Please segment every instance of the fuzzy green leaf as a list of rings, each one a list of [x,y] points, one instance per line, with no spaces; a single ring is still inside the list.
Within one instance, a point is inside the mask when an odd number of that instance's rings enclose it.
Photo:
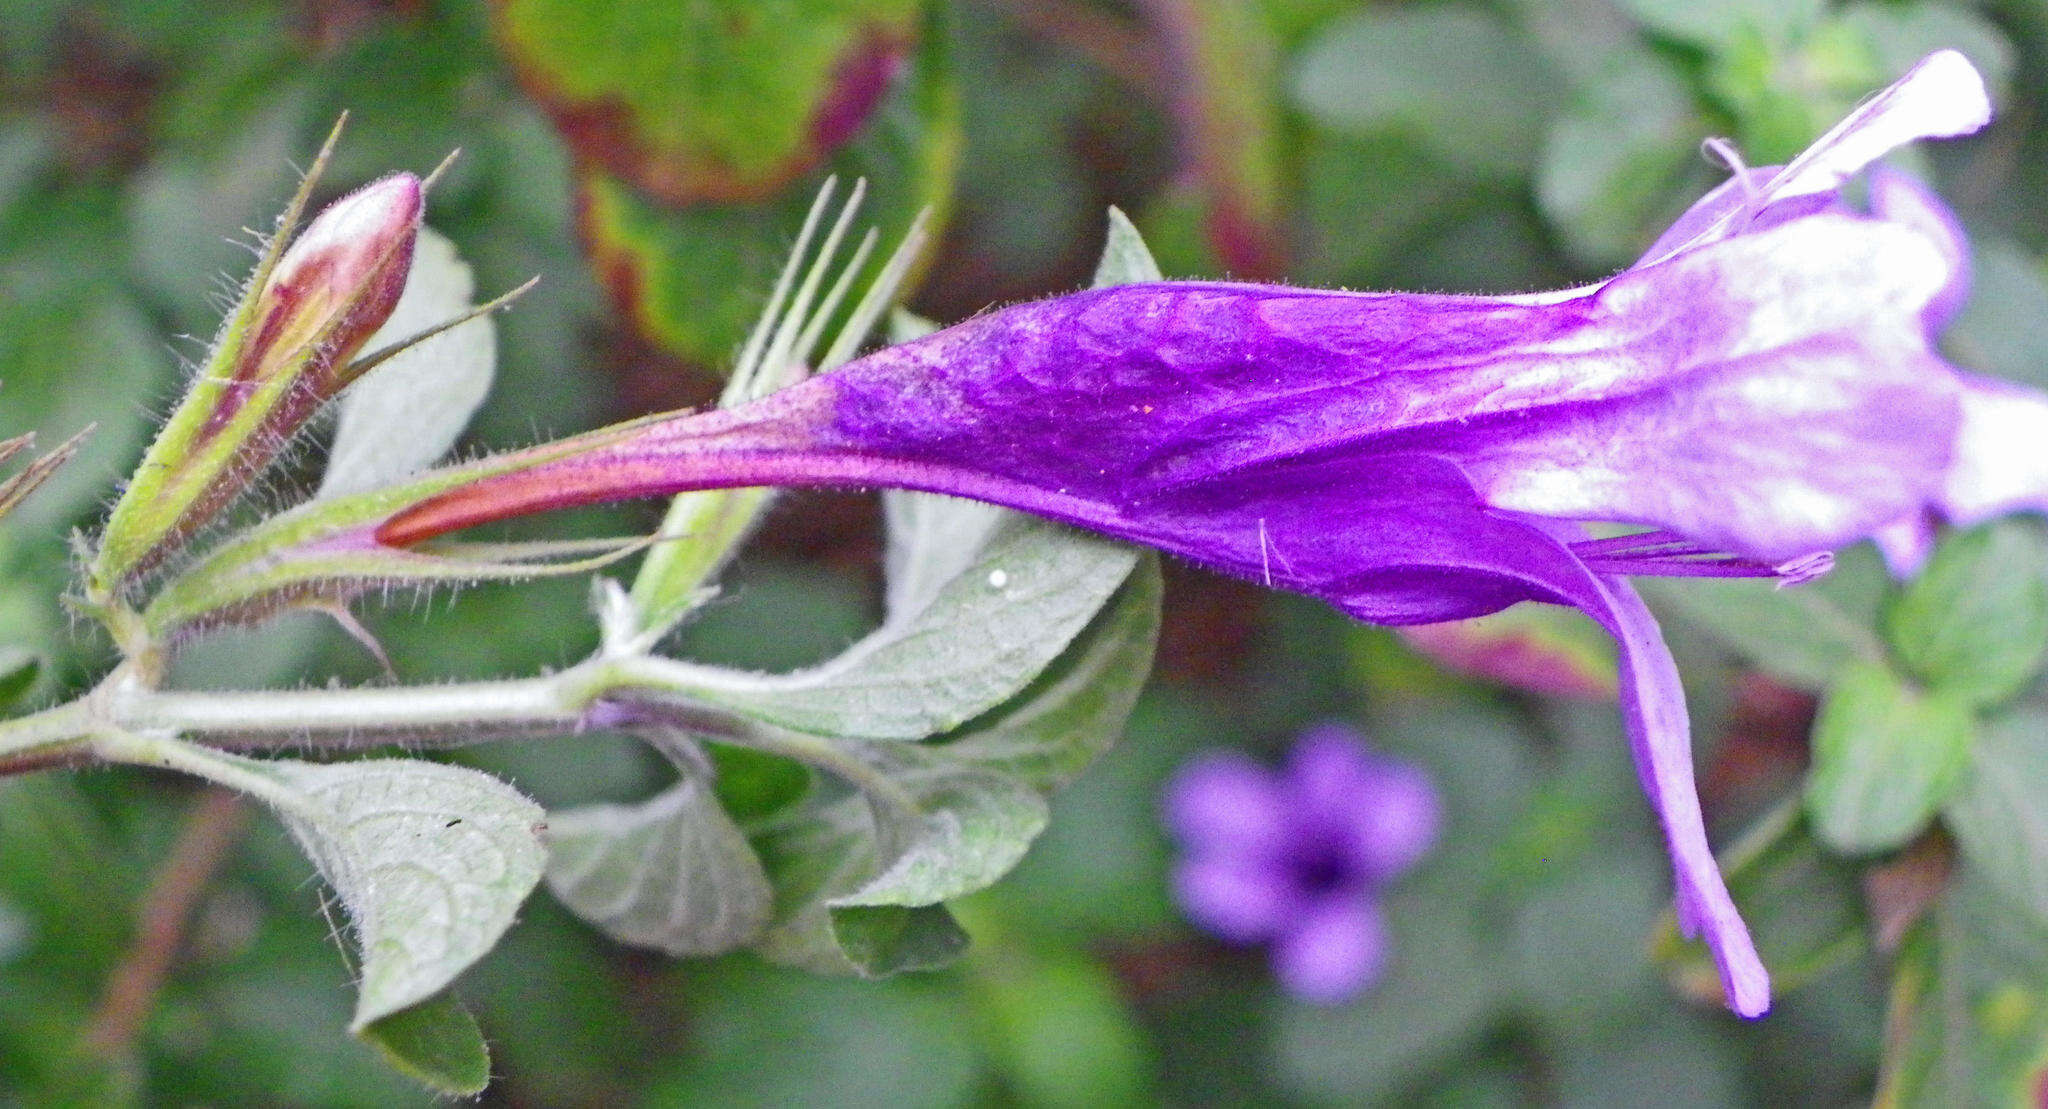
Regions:
[[[772,893],[760,863],[746,839],[701,778],[690,776],[647,802],[635,806],[596,805],[550,814],[547,838],[550,849],[546,875],[549,888],[562,903],[618,941],[682,956],[724,953],[751,942],[769,918]]]
[[[982,528],[982,540],[967,550],[895,555],[896,564],[921,575],[915,594],[892,586],[893,606],[882,626],[838,657],[816,668],[787,675],[751,675],[705,670],[699,676],[697,696],[762,720],[819,735],[912,740],[952,729],[1012,697],[1050,664],[1114,594],[1139,560],[1135,549],[1034,518],[1003,512],[987,523],[990,510],[967,502],[948,503],[964,523],[937,523],[922,515],[915,517],[927,544],[937,547]],[[933,566],[953,571],[935,582]]]
[[[1156,563],[1149,555],[1131,580],[1066,653],[1019,698],[942,740],[922,745],[848,744],[848,751],[874,773],[859,795],[818,794],[805,807],[777,812],[753,823],[752,837],[776,890],[776,918],[764,934],[758,950],[772,959],[833,973],[884,974],[958,952],[949,927],[927,908],[993,883],[1015,865],[1047,820],[1043,794],[1072,777],[1120,734],[1145,676],[1157,627],[1160,586]]]
[[[456,975],[493,947],[541,876],[544,853],[539,836],[543,811],[511,787],[478,771],[415,760],[383,759],[324,765],[291,761],[248,762],[250,768],[288,786],[303,800],[278,808],[285,823],[340,898],[359,940],[363,958],[353,1028],[358,1030],[440,993]]]

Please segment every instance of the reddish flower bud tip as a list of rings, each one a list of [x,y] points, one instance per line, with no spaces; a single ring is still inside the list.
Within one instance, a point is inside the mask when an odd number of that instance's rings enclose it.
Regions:
[[[403,290],[423,209],[423,187],[417,175],[404,173],[381,179],[338,200],[315,217],[284,253],[264,289],[258,319],[264,321],[253,351],[260,353],[271,347],[266,338],[310,326],[323,334],[327,366],[340,366],[388,317]]]
[[[317,270],[325,270],[337,284],[352,285],[383,265],[395,246],[410,242],[419,225],[424,201],[421,180],[411,173],[400,173],[371,183],[333,203],[312,220],[285,253],[272,277],[272,284],[297,284]]]

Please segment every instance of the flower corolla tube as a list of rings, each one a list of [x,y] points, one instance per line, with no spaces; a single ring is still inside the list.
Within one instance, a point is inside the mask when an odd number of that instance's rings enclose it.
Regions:
[[[1575,606],[1618,641],[1623,714],[1640,778],[1669,846],[1680,924],[1708,942],[1733,1010],[1754,1017],[1769,1008],[1769,978],[1717,869],[1703,825],[1678,674],[1653,618],[1626,580],[1632,575],[1807,577],[1826,568],[1831,549],[1874,536],[1899,567],[1911,568],[1937,519],[1964,522],[2048,503],[2048,397],[1960,373],[1933,346],[1966,290],[1967,246],[1941,202],[1904,175],[1875,172],[1860,204],[1846,189],[1873,160],[1912,140],[1972,133],[1991,115],[1981,78],[1957,52],[1933,53],[1784,167],[1744,168],[1693,207],[1632,268],[1597,284],[1543,294],[1499,297],[1342,292],[1214,281],[1125,285],[1009,307],[875,353],[748,405],[706,413],[657,416],[442,473],[412,498],[388,490],[350,542],[402,547],[472,524],[561,506],[706,488],[757,485],[915,488],[995,502],[1157,548],[1226,573],[1317,597],[1364,621],[1401,626],[1479,616],[1525,600]],[[1594,539],[1584,523],[1632,523],[1645,531]]]

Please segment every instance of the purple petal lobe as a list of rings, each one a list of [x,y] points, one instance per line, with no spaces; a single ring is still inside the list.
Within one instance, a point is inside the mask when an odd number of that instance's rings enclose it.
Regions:
[[[1743,1017],[1759,1017],[1769,1009],[1769,976],[1728,893],[1708,842],[1693,775],[1687,713],[1677,671],[1652,615],[1631,588],[1618,580],[1604,583],[1608,611],[1592,614],[1606,622],[1621,646],[1623,706],[1641,781],[1663,828],[1675,873],[1680,924],[1688,935],[1702,932],[1719,970],[1730,1008]]]
[[[1959,52],[1944,49],[1928,55],[1897,81],[1870,98],[1784,168],[1736,170],[1735,177],[1695,205],[1652,247],[1638,267],[1661,261],[1677,252],[1834,205],[1834,193],[1857,173],[1891,151],[1919,139],[1954,137],[1973,133],[1990,122],[1991,105],[1980,75]],[[1789,206],[1766,219],[1758,219],[1765,212]]]
[[[1165,820],[1172,833],[1192,851],[1277,860],[1289,847],[1289,802],[1282,794],[1275,774],[1244,756],[1233,753],[1214,753],[1189,762],[1169,782],[1165,797]]]
[[[1280,937],[1273,951],[1274,972],[1284,989],[1298,998],[1318,1004],[1335,1004],[1350,1000],[1379,978],[1389,953],[1386,926],[1378,905],[1367,897],[1338,895],[1322,898],[1306,906],[1287,933]]]
[[[1990,122],[1992,109],[1982,78],[1962,53],[1945,49],[1929,54],[1898,80],[1869,99],[1785,167],[1765,191],[1769,201],[1834,190],[1859,171],[1891,151],[1919,139],[1956,137],[1976,132]]]
[[[1955,445],[1955,456],[1940,499],[1945,512],[1955,523],[1965,526],[2015,511],[2048,512],[2048,396],[2007,382],[1959,374],[1962,419]]]
[[[1357,859],[1366,873],[1381,881],[1394,876],[1414,866],[1436,841],[1442,818],[1438,794],[1426,775],[1415,767],[1391,760],[1383,760],[1351,811],[1351,835]]]
[[[1257,942],[1282,933],[1300,910],[1305,898],[1284,863],[1233,854],[1193,856],[1178,863],[1173,876],[1175,896],[1187,913],[1202,928],[1223,939],[1237,943]]]
[[[1372,784],[1378,768],[1362,746],[1362,738],[1352,729],[1342,724],[1326,723],[1303,732],[1288,756],[1284,778],[1300,819],[1318,823],[1341,819],[1356,808]]]
[[[1941,254],[1950,279],[1930,301],[1922,316],[1929,331],[1938,333],[1952,321],[1968,297],[1970,282],[1970,252],[1966,233],[1952,210],[1931,188],[1909,174],[1881,165],[1869,174],[1870,208],[1873,216],[1920,231]]]
[[[1443,434],[1439,447],[1457,455],[1487,503],[1563,519],[1623,520],[1657,525],[1720,549],[1774,562],[1841,545],[1929,500],[1941,480],[1956,414],[1949,367],[1929,349],[1919,316],[1946,286],[1951,272],[1933,243],[1910,228],[1827,214],[1694,250],[1615,279],[1599,295],[1604,359],[1572,368],[1578,388],[1601,390],[1600,398],[1530,407],[1513,425],[1479,423]]]

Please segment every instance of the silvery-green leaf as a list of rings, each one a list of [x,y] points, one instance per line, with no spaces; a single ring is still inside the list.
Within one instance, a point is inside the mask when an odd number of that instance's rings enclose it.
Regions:
[[[776,915],[755,946],[765,957],[820,972],[875,976],[942,965],[964,948],[964,939],[937,903],[988,886],[1013,868],[1048,819],[1042,796],[1011,776],[944,758],[943,753],[896,745],[863,745],[856,755],[888,779],[886,789],[825,799],[769,823],[753,837],[776,891]]]
[[[355,1031],[431,997],[495,944],[543,873],[542,810],[507,784],[474,770],[408,759],[382,759],[333,764],[240,760],[246,767],[291,789],[298,801],[273,805],[345,907],[362,949],[358,1002],[352,1026]]]
[[[495,328],[489,316],[471,320],[393,356],[346,390],[340,402],[340,416],[320,496],[338,496],[374,488],[436,463],[454,444],[491,388],[496,358]],[[420,231],[405,289],[387,322],[364,346],[371,353],[458,317],[471,309],[475,280],[449,240],[424,226]]]
[[[911,907],[936,903],[987,887],[1015,866],[1048,820],[1047,803],[1038,792],[1014,776],[951,757],[951,751],[904,745],[873,746],[864,753],[866,760],[888,777],[909,803],[869,795],[880,856],[887,863],[877,875],[829,901],[831,908],[897,905]]]
[[[786,675],[752,675],[698,668],[691,676],[697,696],[762,720],[815,734],[864,738],[915,740],[954,728],[1017,694],[1060,654],[1128,576],[1138,557],[1133,548],[1034,518],[1004,512],[969,558],[954,550],[946,556],[961,569],[934,588],[924,585],[925,604],[892,611],[882,626],[836,658],[817,667]],[[907,565],[928,565],[926,557],[903,555]],[[953,529],[941,528],[931,534],[957,536]]]
[[[776,888],[776,917],[757,948],[769,958],[827,972],[877,975],[949,958],[958,948],[951,922],[922,909],[992,884],[1013,867],[1045,824],[1043,793],[1071,778],[1120,734],[1148,668],[1157,625],[1160,584],[1155,556],[1148,555],[1112,602],[1024,694],[955,734],[928,745],[850,744],[847,750],[880,779],[860,783],[866,794],[822,795],[794,812],[785,811],[754,826],[752,836]]]
[[[382,1018],[360,1029],[359,1038],[376,1048],[394,1068],[445,1096],[472,1097],[483,1092],[490,1082],[490,1054],[474,1016],[450,994],[443,992],[428,1000]]]
[[[669,789],[638,806],[596,805],[550,814],[547,836],[550,853],[545,875],[551,892],[569,908],[620,942],[658,949],[677,956],[718,954],[750,943],[769,918],[772,893],[760,863],[745,838],[700,777],[688,776]]]
[[[949,757],[1004,771],[1048,792],[1065,785],[1118,740],[1149,674],[1158,635],[1163,588],[1157,554],[1147,551],[1119,593],[1067,650],[1018,698],[974,722],[940,748]]]
[[[962,574],[1008,510],[993,505],[935,494],[888,490],[883,496],[887,540],[886,561],[886,611],[891,619],[909,618],[926,608],[946,583]]]
[[[1101,288],[1124,284],[1159,281],[1163,279],[1162,272],[1135,226],[1124,212],[1113,206],[1108,211],[1108,227],[1104,248],[1093,278],[1092,287]]]
[[[864,797],[851,795],[816,804],[776,821],[753,838],[776,890],[776,915],[754,946],[765,958],[821,973],[879,977],[907,970],[932,969],[950,962],[965,947],[965,937],[938,904],[913,905],[838,906],[837,899],[872,883],[877,869],[877,823],[916,848],[918,826],[927,819],[947,820],[920,809],[879,818]],[[928,845],[921,857],[928,860],[939,852]]]

